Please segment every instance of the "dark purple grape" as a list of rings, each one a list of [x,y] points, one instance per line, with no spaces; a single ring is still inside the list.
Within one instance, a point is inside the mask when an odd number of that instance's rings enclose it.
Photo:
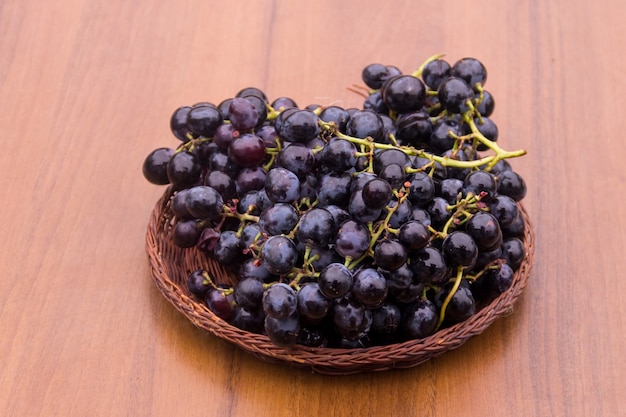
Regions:
[[[496,181],[493,175],[488,172],[479,170],[470,172],[466,177],[464,181],[463,192],[467,196],[471,193],[477,196],[480,196],[481,201],[487,202],[497,193]]]
[[[386,180],[378,178],[376,178],[367,182],[362,189],[362,197],[363,201],[366,205],[374,210],[386,207],[393,197],[392,188]]]
[[[521,201],[525,197],[527,190],[526,184],[523,178],[517,173],[513,171],[505,171],[497,176],[497,193],[508,196],[517,202]]]
[[[355,299],[367,308],[375,308],[380,306],[386,298],[388,290],[386,280],[380,272],[372,268],[364,268],[359,270],[354,274],[351,292]]]
[[[198,157],[193,153],[186,151],[181,151],[174,154],[170,159],[167,165],[167,175],[170,181],[175,187],[182,188],[186,188],[195,184],[199,181],[202,168]]]
[[[335,301],[332,310],[333,324],[341,336],[353,340],[358,338],[363,333],[366,328],[368,323],[368,319],[366,316],[366,308],[356,300],[345,297]]]
[[[502,244],[502,257],[511,268],[513,271],[517,271],[521,265],[523,261],[526,254],[526,250],[523,242],[520,238],[505,238]]]
[[[493,113],[495,106],[495,102],[493,96],[487,91],[483,89],[482,100],[479,96],[478,99],[479,99],[477,107],[476,107],[481,116],[485,117],[489,117]]]
[[[332,306],[332,302],[331,299],[323,295],[319,288],[319,284],[315,282],[310,282],[302,286],[297,293],[297,310],[300,317],[310,323],[318,323],[326,317]]]
[[[472,99],[474,96],[472,89],[468,83],[462,79],[457,77],[452,76],[443,80],[439,86],[438,91],[438,100],[446,111],[456,114],[463,113],[469,110],[468,101]]]
[[[452,215],[448,207],[448,202],[444,199],[440,197],[434,197],[432,202],[428,206],[426,209],[430,218],[432,225],[438,230],[448,219]]]
[[[408,255],[406,247],[398,240],[385,239],[378,241],[374,248],[374,259],[377,266],[388,271],[394,271],[404,265],[407,260]]]
[[[473,120],[478,130],[484,137],[493,142],[497,142],[499,134],[498,128],[496,124],[492,120],[485,116],[478,118],[478,117]],[[482,143],[477,146],[477,151],[485,151],[489,148]]]
[[[262,300],[264,291],[263,284],[260,280],[253,278],[246,278],[237,282],[237,284],[234,288],[234,300],[238,306],[250,311],[260,310],[262,306]]]
[[[228,156],[227,152],[220,150],[211,153],[207,162],[208,169],[212,171],[221,171],[235,178],[239,172],[241,167],[237,164]]]
[[[231,265],[240,261],[243,256],[242,250],[244,249],[240,238],[235,231],[230,230],[226,230],[221,232],[220,236],[213,249],[213,255],[220,264],[227,265]]]
[[[519,214],[519,209],[516,202],[512,198],[505,195],[497,195],[488,202],[489,210],[498,221],[501,227],[505,227],[514,222]]]
[[[242,89],[235,95],[235,97],[239,97],[254,96],[260,98],[263,102],[268,102],[268,99],[265,93],[260,89],[256,87],[246,87]]]
[[[182,248],[187,248],[194,247],[197,243],[202,233],[202,229],[199,224],[198,220],[186,220],[184,221],[179,221],[174,228],[172,239],[175,245]]]
[[[275,318],[285,318],[290,316],[297,312],[297,302],[296,291],[286,283],[277,283],[270,286],[263,294],[262,303],[263,309],[266,315]]]
[[[267,194],[267,196],[273,203],[291,203],[297,200],[300,196],[300,182],[296,174],[284,168],[276,167],[270,170],[267,174],[264,188]]]
[[[496,294],[500,294],[504,292],[510,288],[513,282],[515,273],[509,264],[501,264],[499,268],[489,270],[486,274],[486,278],[489,282],[490,287],[493,289]]]
[[[212,282],[210,281],[208,273],[203,269],[197,269],[188,275],[187,283],[187,287],[192,294],[202,299],[206,296],[207,292],[213,287]]]
[[[318,135],[320,130],[318,122],[319,120],[318,116],[313,112],[306,110],[297,110],[292,112],[283,119],[281,124],[276,126],[277,132],[282,139],[288,142],[295,142],[304,143],[310,141]]]
[[[232,325],[247,332],[262,334],[265,329],[265,313],[259,308],[251,310],[238,306],[235,307],[233,316],[231,322]]]
[[[206,186],[196,186],[188,190],[185,202],[187,209],[191,215],[198,219],[208,219],[210,220],[218,218],[223,213],[224,201],[220,193],[212,187]]]
[[[422,81],[418,78],[412,75],[402,75],[389,79],[383,86],[382,90],[383,101],[389,109],[397,113],[407,113],[417,111],[423,106],[426,93],[425,87]]]
[[[236,187],[235,183],[231,177],[227,174],[221,171],[210,171],[205,177],[204,181],[204,185],[208,186],[214,189],[222,196],[224,200],[230,200],[236,197]]]
[[[401,324],[401,328],[405,338],[408,339],[421,339],[430,336],[435,332],[438,321],[438,313],[436,307],[431,301],[420,299],[410,304],[404,311]]]
[[[467,222],[465,228],[466,232],[471,236],[481,250],[491,251],[500,246],[502,239],[502,234],[500,226],[496,218],[491,214],[487,212],[476,212]]]
[[[413,210],[413,206],[409,201],[405,199],[400,203],[399,207],[395,208],[398,203],[393,199],[389,204],[390,209],[391,208],[395,210],[390,217],[388,223],[389,227],[397,229],[410,220],[412,216]]]
[[[292,99],[288,97],[279,97],[274,100],[271,104],[271,106],[274,110],[278,111],[282,111],[286,109],[292,108],[296,108],[298,107],[295,101]]]
[[[439,189],[437,193],[438,196],[446,200],[450,204],[455,204],[460,196],[462,196],[463,186],[464,184],[462,180],[454,178],[446,178],[439,183]]]
[[[228,149],[228,155],[233,161],[235,163],[241,167],[253,167],[261,164],[265,157],[265,146],[263,140],[254,134],[244,134],[231,143]]]
[[[189,212],[186,206],[186,197],[189,189],[181,189],[173,196],[170,207],[173,213],[178,220],[190,220],[194,218]]]
[[[312,208],[303,214],[299,221],[296,235],[299,241],[309,245],[313,244],[318,245],[326,245],[330,243],[335,233],[334,219],[331,213],[323,208]]]
[[[380,117],[377,113],[371,110],[360,110],[352,115],[346,126],[346,131],[348,135],[358,138],[366,138],[371,137],[376,142],[386,142],[386,139],[383,134],[384,132],[382,119]]]
[[[388,114],[389,110],[382,97],[382,93],[379,91],[375,91],[368,95],[363,103],[362,108],[365,110],[371,110],[379,114]]]
[[[410,161],[407,155],[399,149],[384,149],[386,150],[379,151],[375,153],[373,163],[374,167],[374,171],[378,173],[387,166],[391,164],[397,164],[403,166],[408,166]]]
[[[311,150],[305,145],[301,143],[295,143],[282,149],[277,155],[274,166],[278,167],[282,167],[296,174],[299,179],[303,179],[312,171],[315,164],[315,159]]]
[[[397,119],[397,125],[396,138],[401,145],[411,146],[418,148],[429,142],[433,127],[432,121],[427,113],[422,111],[417,111],[415,112],[401,114]]]
[[[504,227],[501,227],[503,237],[507,238],[512,237],[523,238],[525,233],[526,225],[523,217],[520,213],[515,220],[511,223]]]
[[[372,311],[372,319],[371,332],[378,336],[386,336],[394,334],[399,329],[402,317],[400,308],[394,302],[384,302],[382,305]]]
[[[429,88],[433,90],[437,90],[442,80],[448,77],[451,68],[450,64],[446,61],[442,59],[437,59],[432,61],[431,61],[425,65],[422,71],[422,78],[424,82]]]
[[[408,191],[409,191],[407,199],[415,206],[420,207],[425,207],[432,202],[435,195],[435,184],[433,180],[429,175],[422,171],[420,171],[411,175],[408,180],[409,184]]]
[[[470,235],[462,231],[457,230],[447,235],[444,239],[442,245],[442,252],[448,265],[455,267],[459,266],[470,269],[473,267],[476,262],[478,254],[478,247]]]
[[[222,150],[227,151],[231,143],[237,139],[240,135],[240,132],[231,124],[222,124],[217,128],[215,133],[213,137],[213,142]]]
[[[265,241],[261,250],[261,261],[268,271],[277,275],[281,275],[290,272],[295,265],[298,259],[298,252],[295,243],[287,237],[282,235],[270,236],[266,241]]]
[[[263,232],[269,235],[274,235],[289,234],[297,224],[299,219],[297,211],[292,205],[284,203],[277,203],[261,212],[258,224]]]
[[[456,62],[452,67],[450,71],[451,75],[462,79],[470,86],[474,88],[477,84],[484,85],[487,78],[487,71],[484,65],[478,60],[474,58],[463,58]]]
[[[445,311],[445,321],[451,323],[458,323],[466,320],[476,313],[476,303],[470,288],[462,283],[455,292],[448,304]],[[448,285],[435,295],[435,302],[441,309],[441,305],[448,295],[451,289],[451,285]]]
[[[347,220],[342,224],[337,232],[335,243],[335,249],[342,257],[354,259],[358,258],[364,254],[369,247],[371,238],[369,232],[365,226],[353,220]]]
[[[276,318],[269,316],[265,317],[264,329],[271,342],[277,346],[282,347],[289,347],[297,342],[300,330],[300,322],[296,313],[294,315],[284,318]]]
[[[398,240],[410,250],[416,250],[421,249],[428,245],[431,235],[426,225],[414,220],[412,220],[405,223],[399,228],[398,235]]]
[[[340,132],[345,133],[346,129],[347,123],[350,117],[349,113],[341,107],[337,106],[330,106],[324,108],[321,112],[319,116],[320,120],[328,123],[333,122],[337,127]]]
[[[321,159],[324,165],[329,169],[333,171],[344,171],[354,167],[356,160],[356,149],[354,145],[347,140],[334,137],[324,146],[324,148],[321,153]]]
[[[339,172],[334,171],[320,177],[317,196],[320,206],[324,207],[330,205],[345,206],[348,204],[350,196],[350,188],[352,177],[349,173],[343,172]]]
[[[397,190],[401,188],[404,184],[405,176],[405,170],[403,166],[394,163],[386,166],[379,171],[379,177],[389,183],[392,189]]]
[[[463,134],[461,127],[457,121],[450,119],[441,119],[434,124],[429,143],[432,148],[439,152],[443,152],[452,149],[456,141],[454,137],[449,134],[451,133],[460,136]]]
[[[212,137],[215,133],[217,129],[223,122],[223,116],[219,110],[213,105],[199,105],[191,108],[187,114],[187,118],[186,121],[187,125],[192,132],[199,136],[208,137]]]
[[[170,183],[170,180],[167,173],[168,164],[174,153],[174,150],[169,148],[159,148],[152,151],[145,159],[142,168],[143,174],[147,181],[153,184],[160,185],[166,185]]]
[[[267,119],[268,113],[267,106],[267,102],[260,97],[256,95],[246,95],[241,97],[251,102],[254,107],[257,113],[257,122],[255,127],[260,127]]]
[[[344,297],[351,289],[353,282],[353,274],[348,268],[341,263],[331,263],[321,271],[318,280],[319,290],[326,297],[334,299]]]
[[[189,141],[189,137],[186,136],[191,132],[187,124],[187,116],[192,107],[189,106],[180,107],[174,111],[170,119],[170,128],[175,137],[184,142]]]
[[[250,101],[240,97],[235,97],[230,103],[228,113],[231,124],[238,130],[242,132],[246,132],[252,130],[257,125],[259,118],[257,111],[253,103]]]
[[[352,218],[358,219],[360,222],[364,223],[371,222],[377,219],[381,216],[381,209],[369,206],[363,199],[362,190],[356,190],[351,194],[350,199],[348,205],[348,210]]]
[[[255,166],[253,167],[248,167],[241,169],[235,180],[235,185],[236,193],[239,197],[250,191],[262,189],[264,187],[267,173],[266,173],[265,169],[260,166]]]
[[[232,300],[232,296],[227,295],[226,290],[228,289],[220,288],[212,288],[207,293],[204,301],[206,306],[217,316],[223,320],[229,322],[232,320],[235,314],[235,308]]]
[[[384,83],[390,76],[389,69],[383,64],[374,63],[366,66],[362,71],[361,77],[364,83],[370,88],[376,90],[380,89]]]
[[[414,275],[415,281],[420,283],[436,285],[440,285],[448,281],[449,275],[447,266],[443,254],[437,249],[433,247],[426,247],[412,253],[410,259],[410,267]]]

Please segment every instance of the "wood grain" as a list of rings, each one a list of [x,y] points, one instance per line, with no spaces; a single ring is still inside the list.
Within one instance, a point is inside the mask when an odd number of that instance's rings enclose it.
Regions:
[[[626,178],[623,110],[626,105],[626,59],[622,53],[626,40],[626,7],[622,1],[555,0],[414,2],[330,1],[307,2],[182,0],[178,2],[102,0],[71,0],[56,2],[6,0],[0,3],[0,162],[4,189],[0,213],[0,414],[4,416],[171,416],[176,415],[273,416],[355,415],[364,416],[626,416],[625,279]],[[359,106],[362,100],[345,88],[360,81],[360,70],[370,62],[383,62],[409,72],[434,53],[446,53],[450,61],[469,55],[481,59],[490,71],[487,86],[498,102],[494,116],[504,148],[525,148],[529,155],[513,162],[530,187],[525,203],[536,227],[536,262],[530,282],[513,315],[499,320],[489,329],[457,350],[412,370],[343,377],[326,377],[263,363],[196,329],[163,300],[150,281],[143,241],[148,215],[163,189],[145,183],[140,170],[143,159],[152,148],[172,145],[168,119],[176,107],[202,101],[219,102],[247,86],[261,87],[270,97],[291,96],[302,106],[312,103]]]

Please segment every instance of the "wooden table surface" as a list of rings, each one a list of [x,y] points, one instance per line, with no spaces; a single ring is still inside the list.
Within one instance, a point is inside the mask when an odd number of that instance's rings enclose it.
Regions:
[[[3,0],[0,4],[0,173],[4,190],[0,207],[0,416],[9,416],[513,416],[626,416],[626,256],[626,157],[624,113],[626,106],[626,4],[622,1],[555,0],[414,2],[336,1],[176,1],[67,0],[63,2]],[[525,148],[529,154],[512,162],[530,187],[525,202],[536,230],[536,256],[532,276],[513,313],[461,347],[414,369],[331,378],[263,362],[194,327],[161,296],[151,281],[144,245],[148,216],[164,188],[147,183],[140,172],[143,159],[154,147],[175,146],[168,119],[176,107],[202,101],[220,102],[245,86],[260,86],[270,97],[289,96],[301,104],[360,106],[363,99],[345,88],[360,81],[361,68],[372,62],[392,64],[407,72],[435,53],[444,53],[451,62],[469,55],[480,59],[490,72],[487,86],[498,102],[493,117],[500,130],[500,143],[507,149]]]

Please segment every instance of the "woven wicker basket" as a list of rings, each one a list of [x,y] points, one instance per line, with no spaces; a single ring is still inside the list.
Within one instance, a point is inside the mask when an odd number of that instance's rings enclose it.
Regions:
[[[516,273],[511,287],[467,320],[440,330],[430,337],[389,345],[357,349],[310,348],[297,345],[290,348],[277,347],[265,336],[244,331],[229,324],[212,313],[207,307],[192,296],[185,285],[189,273],[199,268],[205,268],[221,283],[233,284],[237,277],[215,262],[211,261],[194,249],[182,249],[175,246],[169,237],[174,224],[169,206],[172,191],[169,187],[154,207],[149,221],[146,239],[146,248],[150,263],[153,281],[166,299],[196,326],[230,342],[266,362],[286,364],[306,368],[321,374],[342,375],[364,372],[414,367],[460,346],[473,336],[480,334],[497,318],[512,313],[513,305],[526,285],[531,269],[534,250],[534,237],[527,213],[521,205],[520,212],[526,224],[524,242],[527,251],[521,266]]]

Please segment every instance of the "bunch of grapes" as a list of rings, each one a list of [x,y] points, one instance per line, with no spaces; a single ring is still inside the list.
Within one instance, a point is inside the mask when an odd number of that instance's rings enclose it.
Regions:
[[[439,55],[430,58],[416,71],[408,75],[391,65],[371,64],[362,70],[363,108],[311,105],[301,108],[287,96],[270,101],[258,88],[246,88],[218,104],[204,102],[176,109],[171,118],[171,131],[181,144],[174,148],[159,148],[150,153],[143,164],[144,177],[153,184],[170,185],[172,192],[170,207],[176,222],[170,239],[181,248],[196,247],[203,255],[231,269],[238,278],[233,286],[221,284],[205,270],[189,271],[188,289],[222,320],[247,331],[267,335],[275,345],[352,348],[386,344],[427,337],[441,328],[467,319],[486,303],[509,288],[525,254],[523,239],[525,225],[517,203],[527,194],[524,179],[513,170],[507,159],[525,154],[524,150],[509,152],[498,146],[498,128],[491,118],[495,99],[484,87],[488,73],[481,62],[472,58],[462,59],[451,65]]]

